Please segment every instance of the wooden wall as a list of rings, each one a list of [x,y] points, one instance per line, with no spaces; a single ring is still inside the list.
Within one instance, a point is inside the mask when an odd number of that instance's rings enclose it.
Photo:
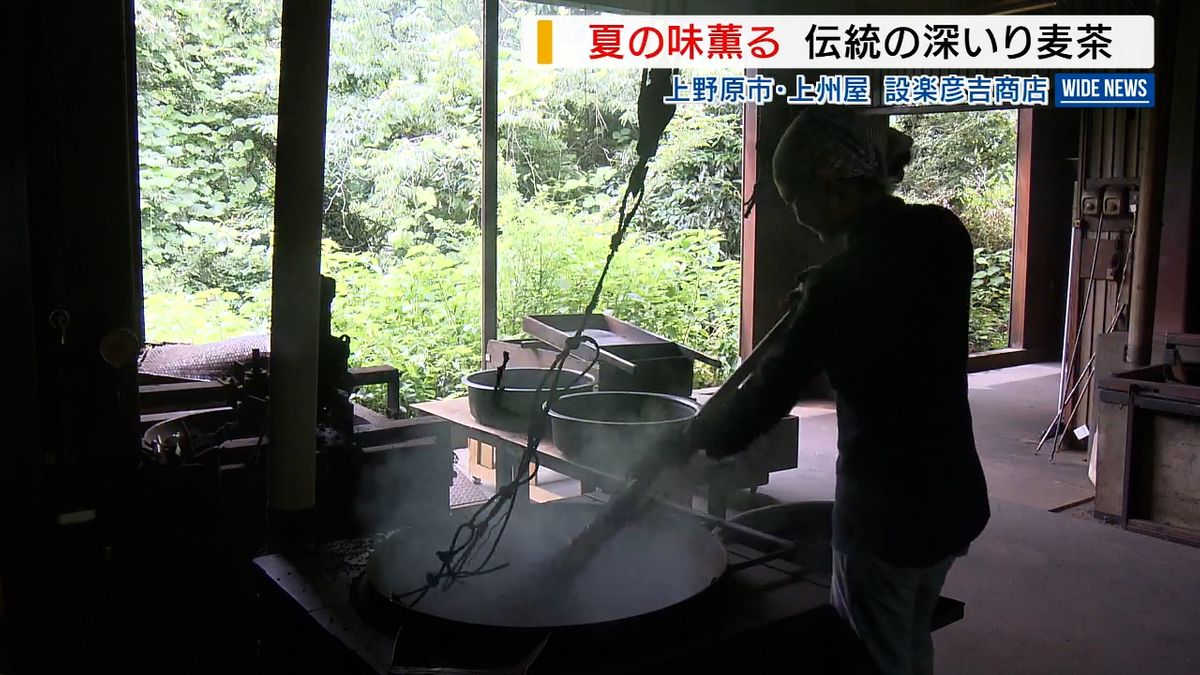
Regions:
[[[1075,355],[1070,364],[1068,385],[1085,373],[1094,353],[1097,336],[1107,332],[1127,330],[1129,297],[1132,217],[1126,213],[1119,217],[1100,217],[1078,214],[1073,232],[1075,254],[1071,261],[1071,275],[1075,282],[1073,291],[1068,299],[1072,317],[1066,353]],[[1082,139],[1083,187],[1099,191],[1107,184],[1129,192],[1138,186],[1139,177],[1143,175],[1143,150],[1148,141],[1145,113],[1135,109],[1099,109],[1084,111]],[[1077,405],[1071,407],[1068,419],[1072,427],[1086,423],[1095,429],[1095,415],[1089,396],[1081,394]],[[1085,393],[1090,389],[1080,386]]]
[[[1200,20],[1200,4],[1167,2],[1157,4],[1155,136],[1150,137],[1147,110],[1087,110],[1079,149],[1084,161],[1084,182],[1137,183],[1153,168],[1159,173],[1154,194],[1138,194],[1142,209],[1153,203],[1150,215],[1158,214],[1148,225],[1158,242],[1150,242],[1152,283],[1147,312],[1153,319],[1155,344],[1159,346],[1166,332],[1200,331],[1200,312],[1196,311],[1200,281],[1195,271],[1200,261],[1200,238],[1197,234],[1197,148],[1196,119],[1200,73],[1200,45],[1188,29]],[[1073,338],[1067,352],[1076,354],[1070,363],[1073,374],[1081,373],[1094,355],[1097,335],[1127,329],[1130,270],[1124,270],[1133,219],[1106,219],[1103,233],[1096,234],[1098,219],[1092,219],[1087,228],[1076,228],[1075,235],[1080,244],[1072,261],[1071,274],[1079,283],[1069,299],[1072,321],[1080,328],[1077,349]],[[1097,428],[1094,403],[1086,396],[1070,411],[1069,423]],[[1091,264],[1097,238],[1101,249],[1095,272]],[[1146,150],[1154,146],[1154,166],[1147,165]],[[1150,362],[1160,361],[1160,346],[1151,351]],[[1090,388],[1095,390],[1095,380],[1110,373],[1097,371]],[[1090,302],[1084,302],[1089,286],[1093,289]]]
[[[1164,156],[1164,178],[1162,200],[1162,225],[1157,292],[1155,300],[1154,331],[1160,335],[1170,332],[1200,332],[1200,234],[1198,226],[1200,201],[1196,186],[1200,176],[1200,136],[1197,132],[1197,113],[1200,108],[1200,44],[1194,35],[1194,27],[1200,25],[1200,2],[1185,2],[1179,8],[1178,23],[1180,30],[1177,48],[1171,67],[1172,90],[1159,95],[1161,107],[1164,94],[1170,93],[1170,119],[1166,124],[1168,135]]]
[[[132,0],[77,3],[8,3],[0,12],[5,17],[8,75],[4,101],[7,142],[0,170],[4,269],[16,277],[5,289],[17,296],[3,305],[14,333],[4,388],[19,401],[5,407],[15,415],[16,432],[0,449],[0,536],[0,569],[5,597],[0,647],[11,651],[0,664],[5,673],[61,672],[54,664],[72,663],[70,670],[95,668],[91,660],[112,627],[98,619],[107,592],[97,581],[104,570],[106,539],[123,533],[117,526],[128,505],[121,500],[138,456],[136,364],[114,366],[102,358],[101,346],[106,337],[140,332],[140,249],[137,192]],[[50,324],[55,312],[68,312],[71,320],[63,331]]]

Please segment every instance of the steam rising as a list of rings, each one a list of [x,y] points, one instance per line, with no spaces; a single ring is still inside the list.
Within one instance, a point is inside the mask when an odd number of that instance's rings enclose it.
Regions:
[[[415,527],[447,518],[446,507],[452,470],[451,457],[439,451],[425,448],[415,448],[411,451],[387,452],[381,459],[367,463],[362,469],[355,508],[360,527],[367,532],[385,532],[404,526]],[[434,551],[429,551],[431,565],[435,562]],[[445,481],[439,481],[437,476],[445,476]]]
[[[631,617],[674,605],[706,589],[725,569],[725,550],[713,536],[692,522],[657,513],[643,515],[615,534],[575,574],[549,575],[550,564],[604,507],[596,504],[516,504],[490,566],[505,565],[501,570],[429,589],[415,609],[442,618],[476,624],[523,627],[578,625]],[[449,458],[437,457],[436,469],[422,459],[439,452],[389,452],[386,461],[364,468],[356,510],[363,528],[377,532],[400,528],[377,548],[368,565],[368,581],[384,598],[398,598],[423,587],[440,564],[438,552],[447,549],[456,527],[470,516],[470,508],[450,515],[444,508],[450,473]],[[587,450],[579,459],[614,474],[624,473],[635,461],[679,442],[680,424],[620,424],[694,415],[694,411],[674,412],[668,400],[649,399],[608,411],[594,399],[570,414],[619,424],[582,424]],[[480,560],[499,535],[497,518],[479,549]],[[445,470],[446,483],[430,478]]]
[[[724,569],[725,553],[718,541],[693,524],[656,515],[641,518],[615,535],[578,573],[555,579],[545,575],[547,561],[558,552],[603,508],[585,503],[518,507],[500,544],[495,560],[509,565],[500,571],[455,582],[448,590],[430,590],[417,609],[444,618],[478,624],[510,626],[564,626],[614,620],[651,612],[680,602],[707,588]],[[367,573],[371,584],[385,597],[406,592],[422,585],[435,551],[449,540],[452,523],[411,532],[398,532],[379,546]]]

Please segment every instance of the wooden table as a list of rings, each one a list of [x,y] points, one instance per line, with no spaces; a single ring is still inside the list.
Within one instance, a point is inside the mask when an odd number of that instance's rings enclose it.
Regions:
[[[718,461],[698,456],[667,485],[665,491],[668,496],[689,506],[696,486],[705,485],[708,491],[708,513],[724,519],[731,494],[737,490],[765,484],[771,472],[795,467],[797,460],[798,419],[791,415],[781,421],[777,426],[736,457]],[[415,408],[425,414],[439,417],[457,427],[469,438],[495,448],[494,466],[497,485],[507,483],[516,478],[517,464],[527,444],[526,434],[502,430],[480,423],[470,413],[468,400],[464,397],[416,404]],[[593,485],[611,493],[625,484],[626,480],[592,468],[564,455],[550,440],[543,440],[536,451],[540,466],[580,481],[586,493]],[[530,498],[529,484],[523,487],[523,498]],[[540,502],[548,496],[544,491],[542,495],[533,495]]]

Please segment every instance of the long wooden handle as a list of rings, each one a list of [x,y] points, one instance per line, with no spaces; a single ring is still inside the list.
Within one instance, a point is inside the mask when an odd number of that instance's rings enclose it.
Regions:
[[[703,416],[705,409],[718,410],[729,403],[738,390],[742,388],[751,378],[762,361],[780,344],[791,328],[799,313],[798,307],[794,305],[770,330],[733,373],[703,405],[699,414]]]

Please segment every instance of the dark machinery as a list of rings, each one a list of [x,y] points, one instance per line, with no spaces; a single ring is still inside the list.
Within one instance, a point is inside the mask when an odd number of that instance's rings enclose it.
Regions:
[[[269,389],[269,356],[257,347],[239,351],[240,341],[233,341],[227,354],[208,354],[201,368],[195,363],[157,363],[155,371],[184,375],[179,380],[199,372],[210,374],[230,373],[216,380],[223,386],[227,410],[186,413],[150,427],[144,435],[144,448],[150,457],[158,465],[192,464],[220,451],[224,443],[236,438],[256,437],[259,445],[266,431],[267,401]],[[354,409],[350,396],[355,387],[348,368],[350,337],[333,335],[331,322],[332,304],[336,290],[335,279],[322,276],[321,319],[321,338],[318,369],[318,438],[320,447],[327,450],[354,448]],[[257,463],[260,453],[256,452],[247,460]]]
[[[144,462],[162,471],[184,472],[198,478],[200,493],[207,481],[213,505],[246,494],[265,497],[267,488],[265,466],[270,360],[260,349],[251,349],[248,360],[236,352],[228,354],[224,365],[231,375],[219,380],[226,398],[223,408],[180,414],[149,427],[143,437]],[[331,317],[336,288],[333,278],[322,277],[321,326],[318,372],[318,406],[317,447],[322,511],[320,524],[328,536],[353,530],[353,507],[364,466],[363,449],[355,436],[355,417],[351,394],[355,386],[348,367],[350,337],[333,335]],[[212,358],[205,364],[210,373],[221,366],[220,358]],[[232,478],[242,495],[229,495]],[[247,521],[259,521],[258,514],[247,514]]]
[[[169,627],[137,655],[148,663],[163,663],[194,647],[198,639],[208,644],[191,667],[210,673],[231,662],[250,662],[256,658],[258,633],[251,571],[253,558],[265,552],[267,530],[270,362],[265,340],[239,339],[225,345],[170,348],[150,366],[156,372],[140,393],[144,429],[142,459],[135,475],[131,513],[111,554],[123,625]],[[350,394],[362,384],[389,384],[388,409],[396,410],[395,369],[388,367],[348,369],[349,339],[332,334],[330,316],[335,287],[332,279],[323,279],[319,381],[316,537],[319,542],[395,527],[402,521],[448,510],[453,467],[448,425],[435,419],[396,419],[354,404]]]

